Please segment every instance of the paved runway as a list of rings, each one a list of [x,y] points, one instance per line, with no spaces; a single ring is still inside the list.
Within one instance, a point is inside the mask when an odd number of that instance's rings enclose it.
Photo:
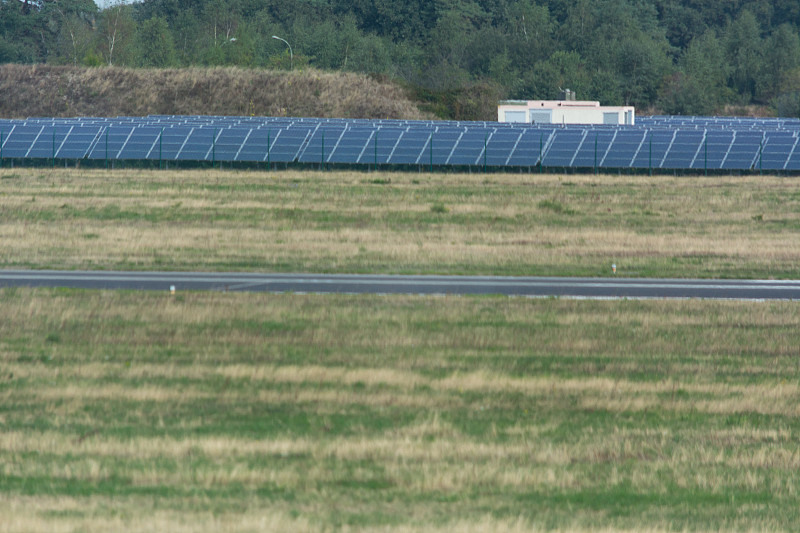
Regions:
[[[316,293],[435,294],[494,294],[516,296],[545,297],[549,296],[583,298],[698,298],[721,299],[800,299],[800,280],[698,280],[676,279],[515,277],[463,276],[349,275],[168,272],[60,271],[22,271],[0,270],[0,287],[21,286],[127,290],[158,290],[169,291],[173,285],[176,291],[197,290]]]

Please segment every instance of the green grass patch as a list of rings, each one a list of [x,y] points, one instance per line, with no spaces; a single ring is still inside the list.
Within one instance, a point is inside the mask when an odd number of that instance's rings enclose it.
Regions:
[[[537,205],[541,209],[549,210],[557,214],[572,215],[576,214],[576,211],[567,207],[562,203],[558,201],[554,200],[545,199],[540,201]]]
[[[787,531],[800,519],[797,475],[800,368],[795,362],[800,341],[795,305],[791,302],[643,301],[584,301],[487,297],[445,297],[183,293],[181,300],[161,294],[67,290],[0,289],[0,465],[0,511],[32,529],[93,529],[113,521],[116,529],[158,528],[179,521],[203,530],[209,513],[284,517],[292,530],[399,528],[437,532],[481,523],[487,531],[502,531],[520,523],[524,529],[685,530],[733,529]]]
[[[4,249],[0,267],[165,270],[201,270],[610,276],[610,264],[618,264],[618,276],[796,278],[797,250],[800,245],[800,205],[793,180],[763,176],[707,179],[633,176],[558,175],[522,174],[449,174],[332,172],[112,171],[15,169],[12,179],[0,180],[0,194],[3,198]]]

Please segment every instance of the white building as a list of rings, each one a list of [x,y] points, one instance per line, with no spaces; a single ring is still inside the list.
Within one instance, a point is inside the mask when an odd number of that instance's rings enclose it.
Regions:
[[[634,125],[635,117],[634,107],[630,106],[615,107],[601,106],[599,102],[592,101],[559,100],[529,101],[515,100],[511,101],[500,101],[498,107],[498,122],[517,122],[541,124],[591,124]]]

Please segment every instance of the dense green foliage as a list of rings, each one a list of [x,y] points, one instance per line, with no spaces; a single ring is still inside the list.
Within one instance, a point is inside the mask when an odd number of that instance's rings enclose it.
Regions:
[[[800,4],[795,0],[732,0],[725,2],[702,0],[147,0],[131,5],[117,3],[99,10],[91,0],[46,0],[40,11],[21,2],[8,0],[0,4],[0,62],[47,62],[139,66],[234,65],[264,68],[302,68],[306,65],[324,69],[354,71],[384,75],[420,89],[436,102],[446,101],[455,90],[511,98],[555,98],[560,88],[571,88],[583,99],[597,99],[606,104],[629,104],[670,113],[706,114],[723,111],[724,106],[769,105],[780,115],[800,115]],[[457,105],[444,105],[439,114],[470,115],[471,109],[456,109]],[[272,36],[284,38],[290,47]]]

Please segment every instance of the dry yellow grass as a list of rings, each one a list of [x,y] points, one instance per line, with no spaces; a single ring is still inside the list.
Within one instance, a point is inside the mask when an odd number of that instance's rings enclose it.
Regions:
[[[0,289],[0,531],[433,531],[790,531],[800,518],[799,380],[800,315],[793,302],[593,302],[491,298],[441,298],[191,293],[181,295]],[[714,179],[573,176],[380,174],[391,184],[372,184],[373,174],[346,172],[171,172],[2,169],[0,173],[0,237],[7,266],[347,270],[355,266],[374,271],[589,272],[616,260],[621,273],[791,275],[796,270],[798,202],[791,180],[755,177]],[[431,212],[433,203],[447,206],[445,214]]]
[[[202,513],[189,517],[178,517],[162,511],[154,511],[131,517],[121,516],[115,519],[91,517],[93,512],[104,513],[104,508],[113,507],[115,502],[98,498],[90,502],[68,498],[48,499],[16,498],[10,501],[0,502],[0,513],[16,518],[0,523],[0,533],[25,533],[33,531],[41,531],[70,533],[78,530],[90,533],[104,533],[110,531],[128,531],[132,533],[149,533],[153,531],[167,531],[179,533],[255,532],[296,533],[312,533],[326,531],[323,527],[302,518],[293,518],[286,512],[257,508],[234,514]],[[581,533],[593,532],[598,533],[664,533],[670,529],[639,528],[635,529],[570,527],[559,529],[536,527],[520,519],[499,519],[486,515],[476,520],[463,520],[455,519],[445,525],[389,525],[358,528],[341,528],[345,531],[360,531],[364,533],[445,533],[456,531],[467,533],[534,533],[543,531]],[[87,518],[63,518],[71,513],[86,514]],[[701,532],[725,531],[721,529],[695,530]],[[39,518],[48,513],[59,518]],[[26,516],[18,511],[30,511],[35,514]]]
[[[142,116],[152,114],[293,116],[418,119],[424,116],[398,85],[387,82],[379,82],[363,74],[322,72],[312,69],[290,72],[236,68],[130,69],[115,67],[92,68],[68,66],[0,64],[0,92],[5,96],[0,102],[0,116],[9,118],[99,116]]]
[[[0,228],[5,250],[0,266],[229,270],[279,270],[610,275],[610,263],[617,263],[619,276],[715,276],[796,277],[800,246],[800,202],[793,180],[772,177],[696,178],[593,176],[379,174],[391,183],[378,186],[369,182],[375,174],[354,172],[86,171],[87,170],[0,170],[0,194],[4,215]],[[438,215],[430,211],[433,204],[445,205],[449,212]]]
[[[2,289],[0,297],[0,511],[3,531],[140,531],[147,529],[250,531],[530,531],[791,530],[797,516],[800,459],[796,354],[800,339],[796,305],[791,302],[638,301],[601,302],[491,298],[445,298],[192,293],[171,297],[165,294]]]

